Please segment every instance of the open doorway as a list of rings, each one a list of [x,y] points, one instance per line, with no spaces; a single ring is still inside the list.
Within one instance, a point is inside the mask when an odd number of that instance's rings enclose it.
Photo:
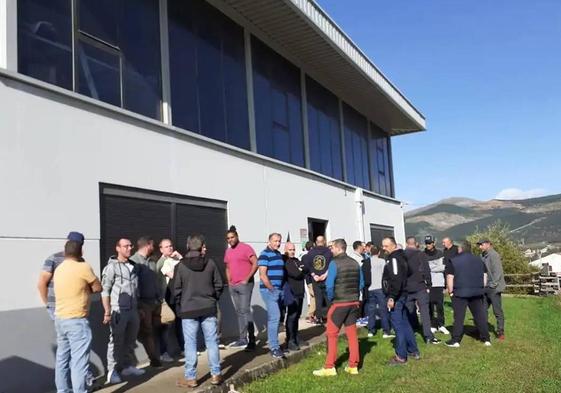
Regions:
[[[308,218],[308,236],[310,241],[314,242],[317,236],[321,236],[319,235],[325,236],[326,234],[327,226],[328,222],[329,221],[320,219],[312,218]]]

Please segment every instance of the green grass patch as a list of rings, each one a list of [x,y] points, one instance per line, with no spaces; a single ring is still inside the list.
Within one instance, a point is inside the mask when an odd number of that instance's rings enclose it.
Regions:
[[[381,392],[417,393],[426,392],[504,392],[508,393],[527,392],[561,392],[561,309],[558,298],[504,297],[503,302],[506,321],[506,340],[502,342],[492,339],[493,347],[484,347],[482,343],[469,336],[464,336],[460,349],[450,348],[443,345],[425,345],[417,333],[417,338],[422,357],[420,361],[411,360],[403,367],[389,367],[385,364],[394,353],[391,341],[381,339],[381,331],[373,338],[366,337],[366,329],[361,329],[360,342],[362,365],[359,376],[348,375],[343,371],[348,357],[345,337],[339,339],[339,358],[337,366],[338,377],[320,378],[312,376],[312,370],[322,367],[325,357],[325,347],[320,347],[301,362],[277,373],[244,386],[239,390],[244,393],[303,392],[307,393],[322,392],[360,393]],[[449,327],[452,323],[451,307],[446,303],[446,323]],[[473,326],[471,315],[467,311],[466,326]],[[437,334],[443,341],[450,337]],[[490,323],[494,324],[494,318],[490,313]]]

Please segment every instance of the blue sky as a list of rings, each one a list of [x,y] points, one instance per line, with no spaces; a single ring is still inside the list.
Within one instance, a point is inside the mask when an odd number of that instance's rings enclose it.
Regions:
[[[500,196],[509,198],[561,193],[561,0],[317,0],[320,4],[354,41],[427,118],[427,132],[393,138],[396,197],[409,204],[408,210],[451,196],[459,196],[485,200]]]

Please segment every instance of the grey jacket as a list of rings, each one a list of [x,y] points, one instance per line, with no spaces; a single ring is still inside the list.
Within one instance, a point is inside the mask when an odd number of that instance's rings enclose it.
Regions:
[[[483,253],[482,258],[487,270],[487,287],[495,290],[500,293],[504,292],[506,288],[506,284],[505,282],[503,268],[500,256],[494,249],[490,248],[489,250]]]
[[[142,302],[151,303],[160,303],[163,298],[163,293],[159,273],[157,267],[157,263],[137,252],[129,259],[138,265],[139,293],[138,300]]]
[[[110,303],[112,311],[120,312],[118,311],[136,310],[137,306],[138,288],[138,275],[139,269],[138,265],[133,262],[129,261],[133,266],[132,270],[129,270],[125,263],[118,261],[116,257],[111,257],[108,262],[107,266],[103,269],[102,276],[102,297],[110,297]]]

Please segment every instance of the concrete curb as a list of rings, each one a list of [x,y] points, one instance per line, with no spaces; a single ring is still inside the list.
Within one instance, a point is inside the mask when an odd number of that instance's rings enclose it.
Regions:
[[[234,385],[235,389],[237,390],[244,385],[254,381],[260,378],[274,373],[298,362],[304,358],[310,353],[325,343],[325,337],[323,334],[311,340],[310,345],[297,352],[290,352],[286,357],[286,359],[272,359],[265,363],[253,368],[240,371],[237,374],[226,380],[219,386],[208,386],[193,390],[193,392],[202,393],[228,393],[230,389],[230,385]]]

